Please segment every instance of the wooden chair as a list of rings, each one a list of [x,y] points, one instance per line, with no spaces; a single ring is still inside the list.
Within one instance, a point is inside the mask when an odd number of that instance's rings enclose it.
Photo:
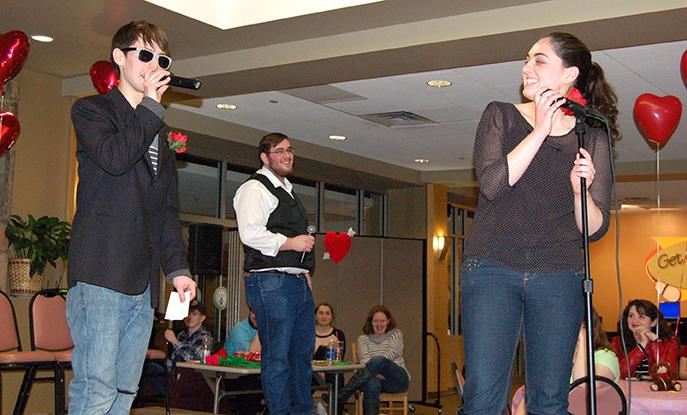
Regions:
[[[401,393],[381,393],[380,398],[380,414],[388,414],[392,415],[397,413],[399,414],[408,415],[408,392],[403,392]],[[356,415],[363,415],[363,408],[364,394],[361,392],[356,392],[355,401]],[[353,342],[351,345],[352,357],[354,362],[358,363],[359,361],[357,353],[357,343]]]
[[[37,293],[32,297],[29,307],[29,313],[31,344],[31,351],[48,353],[53,356],[51,365],[39,367],[33,365],[27,369],[24,376],[15,408],[15,413],[23,413],[34,381],[54,381],[55,395],[55,413],[61,415],[65,413],[65,384],[64,369],[70,367],[73,344],[66,318],[66,301],[58,289],[47,289]],[[36,371],[40,368],[53,368],[53,376],[40,378],[36,377]]]
[[[23,351],[22,348],[16,321],[16,314],[13,305],[6,294],[0,290],[0,334],[0,375],[0,402],[2,402],[2,379],[1,374],[5,371],[24,371],[25,374],[31,370],[44,369],[49,369],[55,367],[55,357],[51,352],[37,351]],[[23,413],[26,402],[21,402],[20,399],[23,395],[19,394],[15,402],[15,408],[13,413],[18,414]],[[28,399],[28,395],[24,398]]]

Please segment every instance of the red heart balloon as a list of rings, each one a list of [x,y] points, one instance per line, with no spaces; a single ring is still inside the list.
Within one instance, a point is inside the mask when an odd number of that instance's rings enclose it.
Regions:
[[[100,95],[108,93],[111,89],[119,84],[120,80],[111,62],[109,61],[102,60],[94,63],[90,68],[89,73],[94,87]]]
[[[20,125],[18,120],[11,112],[0,112],[0,156],[2,156],[14,143],[17,139],[20,132]]]
[[[335,232],[327,232],[324,238],[324,245],[332,260],[337,264],[346,256],[350,249],[352,244],[351,239],[345,231],[337,235]]]
[[[660,144],[666,143],[678,125],[681,116],[682,108],[681,100],[674,96],[659,97],[648,92],[637,97],[634,107],[634,116],[640,128],[650,141]]]
[[[4,34],[0,35],[0,94],[4,93],[4,84],[15,77],[20,71],[28,55],[30,47],[28,38],[25,33],[18,31],[11,31]]]

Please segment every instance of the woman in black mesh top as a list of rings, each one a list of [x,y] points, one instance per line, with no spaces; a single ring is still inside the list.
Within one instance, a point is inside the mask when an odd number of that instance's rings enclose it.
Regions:
[[[587,105],[596,109],[608,119],[612,140],[618,140],[616,97],[598,64],[592,62],[589,50],[579,39],[567,33],[552,33],[536,42],[528,52],[522,72],[523,95],[529,102],[518,104],[491,102],[485,110],[476,133],[474,156],[480,196],[471,234],[467,242],[461,278],[462,313],[466,374],[464,412],[470,415],[504,413],[511,384],[512,363],[521,329],[525,344],[527,407],[532,414],[565,414],[573,354],[584,308],[581,280],[583,264],[582,254],[580,178],[585,177],[588,187],[589,233],[591,242],[601,238],[608,229],[611,186],[611,172],[608,147],[610,143],[604,129],[587,126],[585,148],[578,151],[574,116],[566,115],[561,108],[563,98],[575,86],[587,100]]]

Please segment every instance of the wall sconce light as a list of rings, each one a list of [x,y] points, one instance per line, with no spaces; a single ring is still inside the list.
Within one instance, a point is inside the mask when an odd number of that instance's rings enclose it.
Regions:
[[[438,235],[433,238],[433,247],[436,254],[438,260],[444,260],[448,252],[448,248],[449,246],[448,241],[446,236],[442,235]]]

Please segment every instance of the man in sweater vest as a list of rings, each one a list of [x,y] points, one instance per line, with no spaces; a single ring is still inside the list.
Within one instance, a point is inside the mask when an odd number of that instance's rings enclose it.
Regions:
[[[311,380],[312,376],[311,355],[315,339],[314,304],[310,287],[310,274],[314,268],[314,237],[308,233],[307,213],[286,176],[293,172],[294,150],[285,134],[271,133],[262,138],[259,144],[258,151],[262,167],[238,189],[233,202],[236,213],[240,237],[245,249],[245,288],[247,301],[256,314],[260,341],[262,346],[261,365],[261,377],[264,396],[271,415],[309,415],[312,410]]]

